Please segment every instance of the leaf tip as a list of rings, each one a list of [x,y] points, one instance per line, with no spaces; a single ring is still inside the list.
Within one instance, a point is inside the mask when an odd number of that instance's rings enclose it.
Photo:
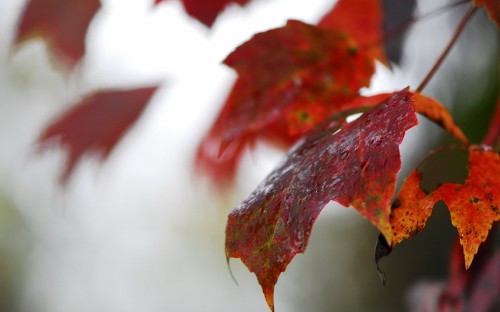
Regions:
[[[392,248],[382,233],[380,233],[378,238],[377,241],[375,249],[375,260],[377,273],[378,273],[381,280],[383,286],[387,285],[386,284],[386,274],[380,268],[379,263],[380,259],[390,254],[392,250]]]
[[[274,302],[274,286],[266,286],[268,287],[263,287],[263,290],[266,301],[270,310],[270,311],[274,312],[275,311]]]
[[[229,255],[226,255],[226,261],[228,270],[230,275],[232,279],[236,285],[237,286],[239,286],[239,284],[236,279],[231,268],[230,263],[230,259]]]

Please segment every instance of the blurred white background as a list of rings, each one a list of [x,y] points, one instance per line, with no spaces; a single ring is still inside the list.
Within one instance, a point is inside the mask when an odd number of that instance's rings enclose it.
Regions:
[[[102,7],[91,24],[87,37],[87,54],[77,72],[70,75],[60,72],[40,40],[31,41],[14,50],[11,45],[17,18],[25,2],[21,0],[0,0],[0,196],[8,209],[17,211],[16,226],[10,229],[0,216],[0,236],[19,251],[20,280],[13,310],[34,312],[221,311],[266,311],[267,307],[256,280],[237,259],[230,262],[240,286],[233,282],[227,269],[224,248],[224,229],[228,211],[246,197],[281,158],[283,153],[260,145],[258,151],[246,156],[235,187],[223,196],[214,193],[206,181],[193,179],[192,163],[195,148],[217,112],[234,77],[234,73],[220,63],[235,47],[248,39],[254,33],[283,25],[288,18],[314,23],[336,0],[255,0],[246,8],[230,7],[221,15],[212,29],[207,29],[186,15],[178,1],[168,1],[153,9],[151,0],[102,0]],[[57,148],[38,154],[33,144],[41,129],[81,94],[104,87],[135,87],[160,82],[161,87],[136,125],[127,135],[108,160],[101,164],[89,156],[77,168],[68,186],[63,189],[56,183],[65,155]],[[337,249],[349,245],[368,231],[372,231],[360,246],[372,246],[376,235],[368,224],[353,211],[333,206],[319,220],[311,241],[311,254],[297,257],[277,284],[276,303],[277,311],[300,311],[309,306],[311,311],[327,311],[333,307],[315,306],[308,297],[315,293],[334,303],[352,297],[351,312],[360,304],[356,302],[368,287],[380,288],[378,284],[361,285],[347,279],[346,270],[357,270],[349,259],[360,258],[356,251],[338,263],[334,257]],[[371,92],[401,88],[413,82],[409,75],[397,68],[392,76],[384,69],[378,75]],[[427,68],[418,61],[441,50],[437,47],[412,53],[412,61],[404,66],[420,78]],[[336,235],[328,238],[328,246],[317,236],[332,225],[330,216],[343,220]],[[403,154],[407,156],[419,147],[412,138],[404,144]],[[377,279],[372,259],[363,259],[372,281]],[[360,224],[364,232],[345,235],[346,227]],[[410,137],[418,138],[418,130],[412,130]],[[449,34],[443,29],[443,39]]]

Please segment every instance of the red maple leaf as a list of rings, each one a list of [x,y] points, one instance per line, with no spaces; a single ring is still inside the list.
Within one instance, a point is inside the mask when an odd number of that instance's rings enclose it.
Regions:
[[[232,143],[240,147],[257,139],[266,139],[283,146],[289,146],[305,133],[335,113],[344,110],[350,101],[356,98],[361,87],[368,86],[374,70],[373,58],[357,49],[355,43],[346,35],[337,31],[325,30],[297,21],[289,21],[286,26],[258,34],[235,50],[224,62],[236,70],[239,76],[222,110],[208,134],[199,146],[197,165],[215,163],[219,153],[206,154],[207,146],[219,142],[221,152]],[[236,164],[241,154],[236,153],[230,162]],[[201,166],[202,170],[212,172],[217,170]],[[234,175],[234,171],[223,175],[227,177]]]
[[[74,67],[84,55],[85,51],[85,37],[90,22],[100,6],[100,0],[29,0],[20,19],[15,41],[18,43],[22,42],[34,36],[42,36],[47,40],[51,49],[57,58],[70,68]]]
[[[318,26],[325,28],[332,29],[346,33],[356,41],[358,45],[368,47],[374,58],[378,59],[383,63],[387,63],[382,43],[383,33],[382,25],[383,19],[383,10],[381,0],[339,0],[333,7],[319,22]]]
[[[391,214],[392,238],[391,243],[392,247],[404,240],[415,235],[423,229],[435,203],[441,200],[445,202],[450,212],[452,224],[457,228],[465,259],[465,267],[469,267],[481,243],[485,241],[494,222],[500,220],[500,196],[497,195],[497,191],[500,187],[500,157],[496,152],[472,145],[469,149],[469,174],[464,184],[446,183],[428,194],[420,189],[421,173],[416,170],[406,179],[399,193]]]
[[[68,159],[60,179],[63,183],[67,181],[79,161],[85,153],[92,152],[97,153],[103,159],[108,156],[119,141],[138,118],[157,87],[144,88],[128,90],[106,90],[91,94],[76,103],[71,109],[60,116],[43,131],[38,140],[44,146],[54,140],[68,151]]]
[[[181,0],[187,13],[208,27],[211,27],[214,22],[219,14],[229,5],[233,3],[241,5],[245,5],[251,0],[202,0],[204,1],[196,0]],[[155,0],[155,4],[159,4],[159,3],[168,0]]]
[[[273,297],[274,287],[281,272],[285,270],[295,254],[304,252],[313,224],[323,207],[330,201],[336,201],[345,206],[352,206],[384,233],[390,234],[389,216],[390,212],[390,202],[394,194],[396,175],[401,165],[399,147],[406,130],[417,124],[413,103],[413,94],[404,89],[352,122],[341,127],[342,122],[332,122],[323,132],[312,131],[305,136],[304,142],[290,152],[285,163],[271,173],[263,183],[236,209],[230,213],[226,230],[226,257],[240,258],[250,271],[255,273],[270,307],[274,308]]]
[[[496,24],[499,29],[500,27],[500,1],[496,0],[474,0],[473,2],[476,7],[484,6],[491,20]]]

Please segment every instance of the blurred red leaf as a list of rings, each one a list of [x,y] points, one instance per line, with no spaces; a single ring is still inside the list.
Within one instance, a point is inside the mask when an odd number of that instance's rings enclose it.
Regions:
[[[211,161],[197,161],[198,164],[216,164],[216,157],[221,153],[206,154],[206,147],[219,142],[221,152],[232,143],[242,147],[258,139],[266,139],[283,146],[289,146],[305,133],[335,113],[352,106],[348,103],[356,98],[361,87],[368,86],[374,70],[373,58],[364,53],[357,51],[355,44],[343,33],[322,29],[297,21],[289,21],[286,26],[258,34],[238,48],[224,62],[235,69],[239,75],[223,108],[198,150],[198,159],[211,159]],[[242,156],[238,152],[230,162],[236,164],[235,158]],[[226,177],[234,176],[234,172],[227,171]],[[216,169],[204,168],[210,172]]]
[[[457,240],[453,247],[450,266],[450,275],[448,285],[443,291],[439,299],[439,311],[469,311],[480,312],[497,311],[500,307],[500,251],[498,251],[489,258],[482,262],[481,265],[473,270],[465,270],[461,247]]]
[[[62,146],[68,152],[68,158],[60,180],[65,183],[84,154],[94,152],[104,159],[108,156],[119,141],[138,118],[144,109],[147,103],[157,88],[156,86],[129,90],[106,90],[91,94],[79,101],[69,110],[61,115],[42,132],[38,140],[43,146],[54,140]]]
[[[85,51],[85,39],[87,30],[91,20],[100,7],[100,0],[29,0],[20,19],[15,41],[18,43],[22,42],[34,36],[41,36],[47,41],[55,56],[67,66],[72,69],[84,55]]]
[[[469,267],[481,243],[485,241],[494,222],[500,220],[500,197],[497,192],[500,188],[500,156],[495,152],[475,146],[469,148],[469,175],[464,184],[447,183],[442,185],[434,191],[427,193],[420,189],[421,174],[416,169],[405,181],[395,202],[391,215],[391,224],[393,228],[392,247],[403,240],[414,236],[424,227],[427,220],[435,203],[441,200],[445,202],[450,212],[452,224],[457,228],[465,259],[465,267]]]
[[[356,51],[356,45],[344,34],[334,31],[325,30],[297,21],[289,21],[286,26],[261,33],[239,47],[227,57],[224,63],[237,71],[239,77],[226,104],[232,107],[225,125],[232,129],[225,134],[223,141],[230,142],[238,138],[242,133],[260,130],[267,125],[297,109],[304,113],[304,107],[310,107],[311,111],[323,106],[318,110],[328,112],[311,121],[315,114],[303,116],[304,124],[318,124],[330,115],[331,111],[337,111],[339,106],[358,95],[358,90],[369,85],[374,69],[373,60],[365,54]]]
[[[341,127],[343,121],[331,123],[324,131],[319,132],[313,131],[305,135],[305,141],[289,153],[286,162],[271,173],[263,183],[236,209],[230,213],[226,230],[226,257],[240,258],[250,271],[255,273],[271,309],[274,308],[273,298],[274,288],[278,278],[296,254],[304,252],[313,224],[323,207],[331,200],[336,201],[345,206],[352,206],[390,238],[390,226],[389,222],[390,202],[394,194],[396,175],[401,166],[399,147],[406,130],[417,124],[413,103],[413,95],[407,90],[403,90],[369,111],[356,120]]]
[[[500,27],[500,1],[496,0],[474,0],[474,5],[478,7],[483,6],[486,10],[491,20],[496,24],[499,29]]]
[[[339,0],[327,14],[322,18],[318,24],[319,27],[326,28],[347,33],[360,46],[365,46],[369,48],[373,57],[379,60],[384,64],[388,63],[386,59],[382,42],[383,36],[382,21],[383,23],[383,9],[381,0]]]
[[[233,3],[241,5],[246,5],[250,0],[188,0],[181,0],[187,13],[208,27],[211,27],[215,21],[218,15],[229,5]],[[155,0],[155,4],[159,4],[159,3],[168,0]]]

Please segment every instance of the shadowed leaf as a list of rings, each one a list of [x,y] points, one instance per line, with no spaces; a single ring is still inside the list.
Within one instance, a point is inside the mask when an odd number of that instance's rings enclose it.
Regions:
[[[416,2],[415,0],[379,0],[382,2],[383,12],[383,20],[382,27],[385,39],[384,44],[386,56],[390,61],[399,64],[402,56],[402,49],[405,35],[403,34],[396,35],[401,29],[401,27],[411,20],[415,8]]]

